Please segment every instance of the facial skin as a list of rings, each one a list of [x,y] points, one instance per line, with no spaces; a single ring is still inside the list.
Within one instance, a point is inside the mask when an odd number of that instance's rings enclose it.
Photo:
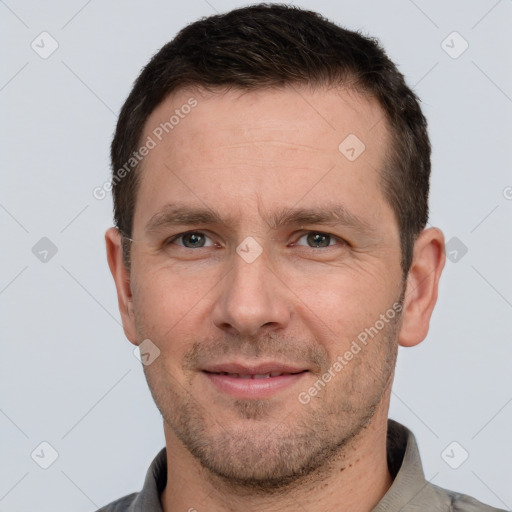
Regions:
[[[199,103],[145,158],[136,202],[129,271],[123,265],[118,231],[113,228],[106,233],[108,261],[116,283],[125,334],[136,345],[149,338],[162,352],[144,371],[155,401],[163,416],[169,463],[168,484],[161,501],[165,510],[258,510],[296,510],[297,500],[314,510],[371,510],[391,485],[385,450],[387,412],[398,345],[411,346],[423,341],[437,296],[438,281],[444,264],[443,237],[439,229],[426,229],[416,241],[413,265],[405,283],[402,277],[399,229],[393,211],[384,198],[379,177],[390,138],[380,107],[372,99],[344,90],[288,89],[207,93],[182,89],[162,103],[147,120],[143,141],[193,95]],[[297,374],[279,389],[242,396],[218,385],[227,379],[210,374],[232,363],[251,368],[264,363],[290,365]],[[312,387],[351,346],[361,332],[373,326],[388,311],[403,301],[403,311],[385,324],[351,360],[306,404],[299,402],[298,395]],[[217,213],[217,220],[198,219],[148,230],[147,224],[166,208],[180,207]],[[287,211],[306,210],[333,211],[338,208],[337,224],[303,217],[282,222]],[[349,161],[337,148],[349,134],[355,134],[367,147],[355,161]],[[261,254],[251,262],[241,256],[254,255],[259,243]]]

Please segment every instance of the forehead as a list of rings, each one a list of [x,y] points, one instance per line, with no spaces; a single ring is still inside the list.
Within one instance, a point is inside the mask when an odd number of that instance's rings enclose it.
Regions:
[[[266,209],[276,206],[290,206],[303,198],[311,203],[321,201],[327,195],[336,196],[337,192],[356,208],[357,196],[377,205],[368,215],[379,215],[378,203],[382,202],[380,176],[389,142],[387,125],[383,111],[373,98],[344,89],[286,87],[287,88],[244,91],[233,89],[227,91],[209,92],[195,88],[179,90],[164,100],[146,121],[142,141],[153,140],[154,146],[143,160],[135,219],[137,223],[137,212],[146,217],[158,207],[185,196],[192,201],[231,203],[231,210],[240,205],[240,200],[252,198]]]
[[[344,135],[356,134],[364,141],[369,152],[373,153],[377,146],[386,137],[387,125],[384,113],[377,101],[370,95],[359,93],[351,89],[296,86],[289,86],[282,88],[269,88],[250,90],[231,89],[212,92],[199,88],[180,89],[169,96],[155,109],[146,122],[144,132],[157,138],[172,134],[175,144],[190,143],[190,137],[198,138],[194,143],[202,142],[222,148],[226,135],[241,142],[250,141],[260,133],[279,136],[292,143],[301,143],[308,147],[308,141],[315,142],[315,149],[330,151],[337,148]]]

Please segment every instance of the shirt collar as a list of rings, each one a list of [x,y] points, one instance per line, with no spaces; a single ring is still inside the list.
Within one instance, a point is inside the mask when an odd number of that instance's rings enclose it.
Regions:
[[[387,446],[387,452],[388,466],[391,474],[394,479],[391,486],[372,512],[380,512],[405,511],[409,510],[408,506],[411,506],[411,510],[418,510],[416,502],[422,502],[430,503],[431,510],[437,510],[434,506],[438,501],[438,497],[429,482],[425,479],[418,447],[414,434],[407,428],[394,420],[388,419]]]

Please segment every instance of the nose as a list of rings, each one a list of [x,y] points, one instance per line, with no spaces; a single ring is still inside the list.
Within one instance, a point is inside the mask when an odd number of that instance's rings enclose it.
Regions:
[[[214,324],[220,329],[231,334],[248,337],[261,335],[266,331],[274,331],[288,327],[291,315],[291,303],[288,289],[276,272],[269,267],[267,259],[263,253],[256,260],[249,263],[237,254],[233,255],[232,269],[225,277],[220,286],[219,296],[214,305],[212,315]]]

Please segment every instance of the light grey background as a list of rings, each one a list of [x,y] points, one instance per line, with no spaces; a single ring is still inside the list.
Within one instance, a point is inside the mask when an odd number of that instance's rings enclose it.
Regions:
[[[210,0],[125,2],[120,0],[22,1],[0,2],[2,65],[0,76],[1,133],[2,137],[0,207],[2,232],[0,290],[2,317],[0,444],[0,511],[88,511],[140,488],[148,465],[164,443],[161,419],[150,397],[142,370],[121,328],[114,286],[106,263],[103,234],[111,224],[111,199],[96,200],[91,191],[109,179],[108,151],[118,112],[143,64],[184,25],[202,17],[246,4],[240,1]],[[447,240],[457,237],[451,250],[458,262],[447,261],[428,339],[417,348],[400,350],[390,416],[410,427],[417,436],[427,478],[437,485],[458,490],[500,508],[512,508],[512,441],[511,325],[512,315],[512,174],[511,170],[512,102],[512,0],[455,1],[298,0],[293,3],[317,10],[337,23],[378,37],[423,101],[433,145],[431,224],[443,228]],[[45,60],[31,48],[32,40],[39,52],[51,50],[51,40],[38,34],[46,30],[58,43],[58,49]],[[50,461],[51,450],[39,444],[46,440],[58,453],[58,460],[44,470],[31,457],[42,463]],[[37,243],[45,236],[57,247],[57,254],[45,254]],[[470,456],[457,470],[449,467],[462,461],[465,449]]]

